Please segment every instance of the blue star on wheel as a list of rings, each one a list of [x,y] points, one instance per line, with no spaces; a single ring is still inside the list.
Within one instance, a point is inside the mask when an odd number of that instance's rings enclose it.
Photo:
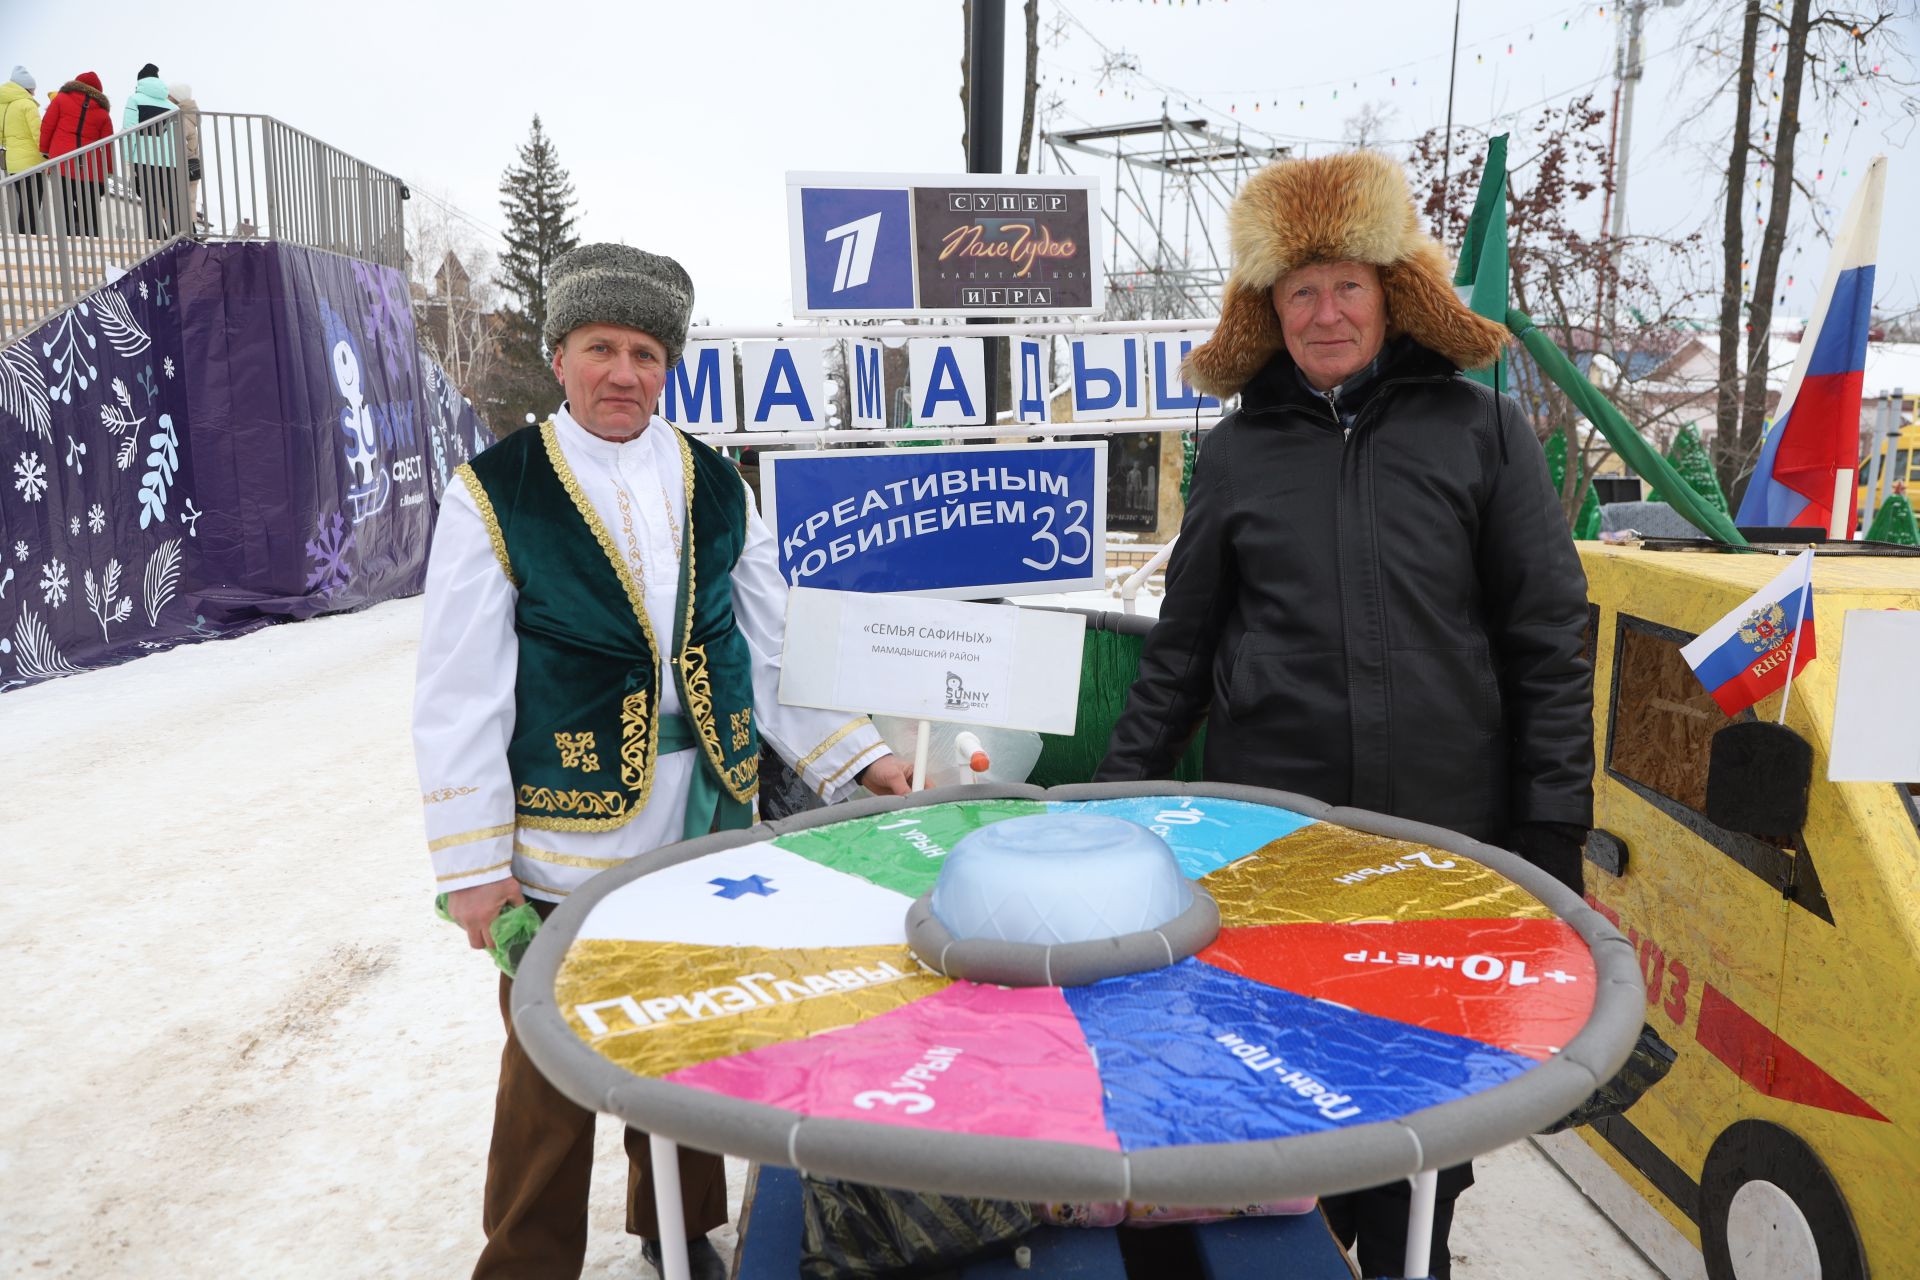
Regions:
[[[718,886],[715,896],[730,900],[736,900],[749,894],[767,897],[779,892],[772,887],[769,879],[758,874],[754,874],[740,879],[731,879],[723,877],[711,879],[708,883]]]

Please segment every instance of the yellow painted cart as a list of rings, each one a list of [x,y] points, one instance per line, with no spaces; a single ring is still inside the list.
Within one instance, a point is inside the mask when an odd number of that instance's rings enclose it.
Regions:
[[[1649,1022],[1679,1054],[1673,1071],[1624,1117],[1541,1142],[1669,1275],[1731,1280],[1920,1276],[1920,798],[1912,786],[1825,781],[1845,612],[1858,609],[1920,609],[1920,558],[1824,551],[1815,564],[1817,658],[1794,683],[1787,723],[1813,744],[1815,769],[1807,827],[1793,848],[1715,826],[1704,814],[1711,735],[1729,722],[1688,670],[1679,649],[1780,571],[1774,556],[1582,545],[1592,604],[1590,648],[1595,664],[1596,828],[1586,867],[1587,897],[1633,941],[1646,985]],[[1771,721],[1779,711],[1777,693],[1750,713]]]

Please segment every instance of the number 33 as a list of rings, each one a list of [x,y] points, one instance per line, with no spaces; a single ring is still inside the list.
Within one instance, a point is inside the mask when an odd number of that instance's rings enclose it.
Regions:
[[[1037,507],[1042,527],[1031,535],[1031,541],[1037,543],[1046,542],[1051,552],[1045,561],[1023,557],[1022,563],[1032,569],[1043,571],[1049,570],[1062,563],[1073,565],[1085,564],[1089,559],[1091,552],[1091,536],[1086,524],[1089,504],[1079,499],[1066,504],[1070,522],[1060,533],[1067,537],[1078,537],[1082,544],[1078,554],[1062,556],[1060,537],[1051,532],[1056,513],[1052,507]]]

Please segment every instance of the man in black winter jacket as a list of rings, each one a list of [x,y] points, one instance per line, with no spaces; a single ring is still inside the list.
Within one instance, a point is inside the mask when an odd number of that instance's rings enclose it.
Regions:
[[[1579,892],[1583,841],[1592,816],[1591,666],[1582,655],[1586,585],[1539,443],[1518,405],[1460,373],[1497,360],[1506,331],[1471,312],[1454,296],[1441,247],[1420,232],[1399,166],[1382,156],[1361,152],[1273,165],[1248,182],[1230,213],[1235,263],[1216,335],[1188,359],[1191,384],[1241,405],[1210,432],[1196,464],[1187,514],[1169,565],[1166,596],[1098,781],[1165,777],[1204,718],[1206,778],[1278,789],[1433,824],[1514,849]],[[1358,1238],[1364,1275],[1399,1275],[1407,1200],[1400,1186],[1327,1198],[1327,1216],[1344,1239]],[[1450,1275],[1445,1243],[1454,1198],[1472,1179],[1465,1165],[1442,1173],[1435,1219],[1434,1276]]]

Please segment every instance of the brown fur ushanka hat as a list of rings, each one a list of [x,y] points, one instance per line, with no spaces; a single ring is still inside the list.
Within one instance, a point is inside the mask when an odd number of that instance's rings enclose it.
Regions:
[[[1190,385],[1220,398],[1236,394],[1286,344],[1269,294],[1275,282],[1302,265],[1352,260],[1376,266],[1385,292],[1389,336],[1407,335],[1464,369],[1484,368],[1498,358],[1508,337],[1504,327],[1471,311],[1455,294],[1445,250],[1420,228],[1403,171],[1395,161],[1377,152],[1357,151],[1317,158],[1274,162],[1247,181],[1228,212],[1233,261],[1218,325],[1211,339],[1191,352],[1183,368]]]

